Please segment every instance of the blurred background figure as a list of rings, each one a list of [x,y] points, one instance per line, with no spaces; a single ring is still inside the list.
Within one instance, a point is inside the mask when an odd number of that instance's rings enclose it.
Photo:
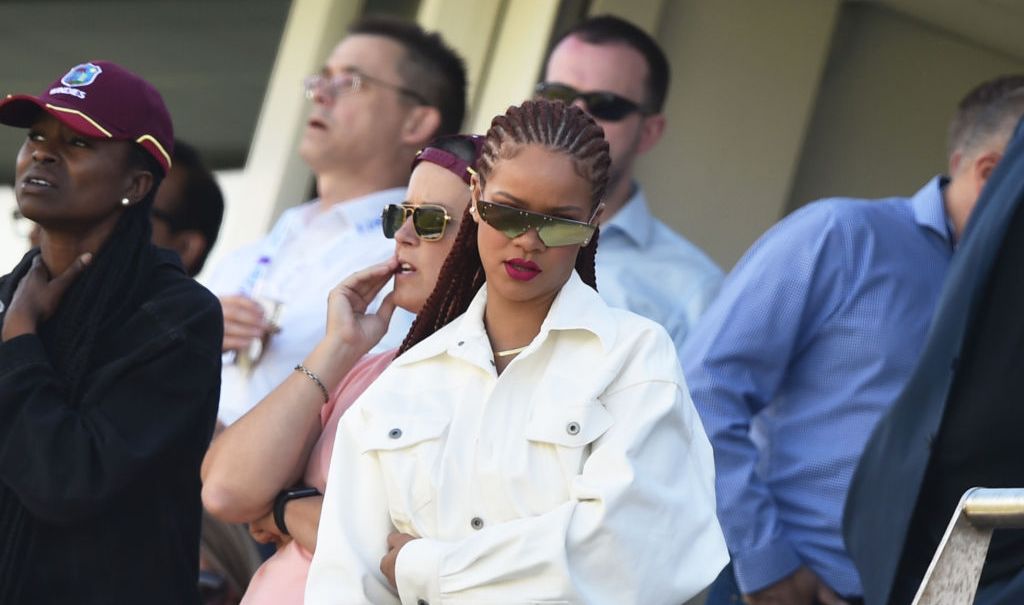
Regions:
[[[679,350],[696,321],[717,294],[723,272],[703,252],[652,215],[643,189],[635,180],[636,162],[655,147],[663,135],[667,121],[662,113],[669,87],[670,67],[664,52],[650,35],[624,19],[607,15],[590,18],[573,27],[556,44],[548,59],[543,81],[536,87],[536,96],[578,105],[603,128],[612,159],[597,259],[598,290],[609,305],[625,308],[653,320],[665,327]],[[684,194],[677,203],[692,203]],[[706,205],[713,200],[699,200]]]
[[[426,32],[416,24],[393,19],[367,18],[352,25],[315,74],[293,74],[297,81],[305,75],[305,94],[311,106],[299,144],[299,154],[316,176],[318,199],[285,211],[266,237],[230,253],[215,266],[207,284],[221,299],[225,321],[224,352],[228,361],[224,366],[219,418],[224,425],[233,423],[294,371],[294,366],[324,335],[328,291],[351,273],[392,256],[393,246],[380,232],[380,212],[385,205],[402,203],[412,157],[437,134],[457,133],[464,116],[466,77],[462,59],[436,34]],[[397,345],[412,322],[408,314],[398,313],[379,350]]]
[[[204,164],[196,149],[184,141],[175,140],[172,168],[158,190],[152,211],[153,244],[170,249],[178,254],[187,273],[194,278],[201,270],[217,239],[224,213],[224,198],[212,173]]]

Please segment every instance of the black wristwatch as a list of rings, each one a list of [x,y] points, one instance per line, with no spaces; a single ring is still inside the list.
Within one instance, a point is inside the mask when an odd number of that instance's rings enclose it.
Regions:
[[[285,505],[291,500],[322,495],[317,488],[305,486],[297,486],[292,488],[281,491],[275,498],[273,508],[273,515],[275,524],[280,532],[284,535],[290,535],[285,522]]]

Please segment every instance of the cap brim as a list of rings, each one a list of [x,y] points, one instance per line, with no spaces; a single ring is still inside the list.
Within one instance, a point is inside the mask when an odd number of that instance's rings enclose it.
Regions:
[[[31,126],[38,117],[40,112],[46,112],[76,132],[85,136],[97,138],[113,138],[112,134],[101,126],[94,120],[80,111],[47,103],[36,97],[29,95],[11,95],[0,101],[0,123],[16,127],[27,128]]]
[[[0,101],[0,123],[15,127],[28,128],[37,120],[41,112],[47,113],[74,131],[84,136],[102,139],[114,139],[114,135],[85,113],[78,110],[56,105],[30,95],[10,95]],[[156,138],[150,135],[144,135],[133,142],[140,145],[157,160],[166,175],[171,165],[170,154]]]

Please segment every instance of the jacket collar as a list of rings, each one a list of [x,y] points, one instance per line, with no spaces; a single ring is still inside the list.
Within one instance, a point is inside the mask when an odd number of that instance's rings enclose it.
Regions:
[[[569,279],[556,296],[539,332],[520,357],[525,357],[542,345],[552,333],[577,330],[588,332],[596,337],[605,351],[609,351],[614,345],[616,337],[616,322],[612,311],[594,289],[584,283],[574,270]],[[489,362],[492,354],[483,319],[487,296],[486,283],[477,293],[464,314],[396,359],[395,365],[406,365],[443,354],[466,359],[478,365]]]
[[[643,189],[638,185],[634,184],[634,192],[619,211],[601,226],[602,234],[620,232],[638,247],[643,248],[649,246],[653,235],[655,220],[649,209]]]
[[[937,234],[951,247],[953,246],[952,233],[950,221],[945,209],[944,190],[949,181],[948,177],[940,176],[934,177],[910,199],[910,203],[916,223],[920,226],[933,231]]]

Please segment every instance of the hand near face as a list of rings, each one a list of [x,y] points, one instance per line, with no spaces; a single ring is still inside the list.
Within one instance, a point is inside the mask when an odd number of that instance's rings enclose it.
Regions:
[[[265,319],[262,306],[250,298],[240,295],[220,296],[224,319],[224,331],[223,352],[243,350],[250,346],[253,340],[263,337],[270,329]]]
[[[395,307],[392,292],[385,297],[376,313],[367,313],[367,309],[398,268],[398,261],[393,258],[386,262],[375,265],[351,275],[330,291],[328,302],[328,308],[326,332],[327,338],[367,352],[381,340],[386,332]]]
[[[273,543],[278,550],[287,545],[293,539],[290,537],[281,533],[277,527],[273,517],[272,511],[259,518],[249,523],[249,532],[254,540],[262,544]]]
[[[51,279],[50,273],[42,261],[41,256],[36,256],[28,273],[22,278],[14,294],[2,327],[2,340],[6,341],[21,335],[35,332],[39,324],[54,315],[66,291],[91,262],[92,255],[87,253],[80,256],[59,275]]]
[[[397,589],[397,583],[395,577],[395,570],[398,556],[401,549],[404,545],[413,540],[418,539],[413,536],[406,534],[395,532],[389,535],[387,540],[389,551],[382,559],[379,567],[391,586]]]
[[[749,605],[814,605],[818,603],[825,605],[846,605],[846,602],[839,598],[832,589],[823,582],[809,568],[801,566],[796,572],[773,585],[752,594],[744,595],[743,600]]]

